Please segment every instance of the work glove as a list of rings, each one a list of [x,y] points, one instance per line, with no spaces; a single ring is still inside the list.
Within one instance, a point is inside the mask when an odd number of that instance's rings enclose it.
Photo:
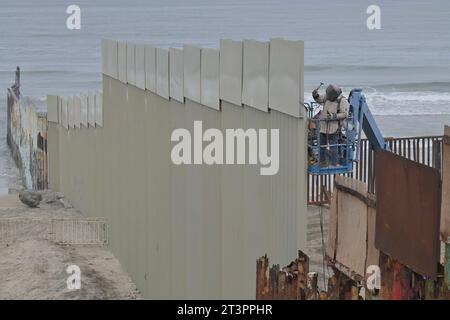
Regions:
[[[333,119],[336,119],[337,115],[328,111],[327,114],[327,119],[331,119],[329,120]]]

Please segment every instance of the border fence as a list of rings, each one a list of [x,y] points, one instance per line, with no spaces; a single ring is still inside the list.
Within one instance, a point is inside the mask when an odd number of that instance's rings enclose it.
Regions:
[[[385,139],[393,153],[437,169],[442,173],[442,146],[443,136],[423,136],[421,137],[385,138]],[[367,183],[370,192],[375,192],[375,153],[373,147],[367,139],[361,139],[359,162],[355,163],[353,171],[344,175],[361,181]],[[335,175],[313,175],[309,174],[307,182],[307,197],[309,205],[318,205],[327,203],[327,199],[325,191],[331,192],[334,188],[334,183]]]
[[[14,242],[18,240],[34,239],[47,240],[60,244],[83,245],[106,245],[108,242],[108,227],[105,219],[93,217],[91,218],[57,218],[49,219],[27,218],[6,218],[0,219],[0,244],[6,244]]]

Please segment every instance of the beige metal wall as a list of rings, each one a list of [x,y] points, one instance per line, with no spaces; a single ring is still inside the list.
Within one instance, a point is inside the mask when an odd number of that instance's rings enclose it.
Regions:
[[[448,243],[447,239],[450,237],[450,126],[445,126],[444,131],[443,145],[442,182],[442,195],[441,199],[442,203],[441,212],[441,220],[440,224],[441,240]]]
[[[266,253],[282,264],[287,264],[299,249],[306,250],[306,138],[305,119],[272,109],[263,111],[253,107],[234,104],[221,99],[221,111],[187,99],[182,103],[117,79],[121,63],[116,68],[112,67],[103,77],[102,125],[67,129],[54,122],[49,129],[50,176],[51,185],[63,192],[75,206],[90,216],[103,216],[108,220],[110,247],[147,298],[255,298],[256,274],[256,259]],[[193,132],[193,120],[203,120],[203,128],[233,129],[238,128],[276,128],[280,130],[280,166],[278,174],[271,176],[260,176],[259,165],[174,165],[170,157],[173,144],[170,140],[173,129],[186,128]],[[107,57],[104,67],[112,63]],[[61,110],[60,105],[48,107]],[[214,101],[214,95],[209,95],[209,101]],[[151,70],[147,63],[145,70]]]

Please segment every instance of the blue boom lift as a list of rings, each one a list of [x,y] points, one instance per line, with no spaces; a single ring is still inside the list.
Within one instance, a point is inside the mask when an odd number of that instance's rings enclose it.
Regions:
[[[367,104],[365,97],[361,89],[353,89],[348,98],[350,106],[348,118],[342,121],[338,132],[339,136],[337,144],[321,144],[320,126],[327,121],[337,121],[335,120],[321,119],[318,115],[318,108],[319,104],[315,102],[305,103],[308,113],[308,146],[309,162],[308,169],[309,173],[317,175],[341,174],[353,171],[353,164],[359,162],[359,152],[361,135],[361,131],[363,131],[375,150],[381,149],[388,150],[389,148],[384,139]],[[332,165],[329,161],[329,156],[324,157],[328,159],[321,159],[321,148],[326,148],[322,154],[329,154],[332,147],[337,153],[337,163]]]

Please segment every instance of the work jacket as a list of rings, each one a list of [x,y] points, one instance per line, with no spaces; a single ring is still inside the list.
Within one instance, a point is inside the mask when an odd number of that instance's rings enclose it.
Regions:
[[[320,119],[333,119],[328,121],[321,121],[320,126],[320,132],[327,134],[333,134],[337,132],[340,125],[343,126],[344,122],[343,120],[348,117],[349,108],[349,104],[346,98],[342,94],[334,101],[326,100],[326,95],[323,94],[313,98],[315,101],[323,105],[323,110],[321,111],[321,115]]]

